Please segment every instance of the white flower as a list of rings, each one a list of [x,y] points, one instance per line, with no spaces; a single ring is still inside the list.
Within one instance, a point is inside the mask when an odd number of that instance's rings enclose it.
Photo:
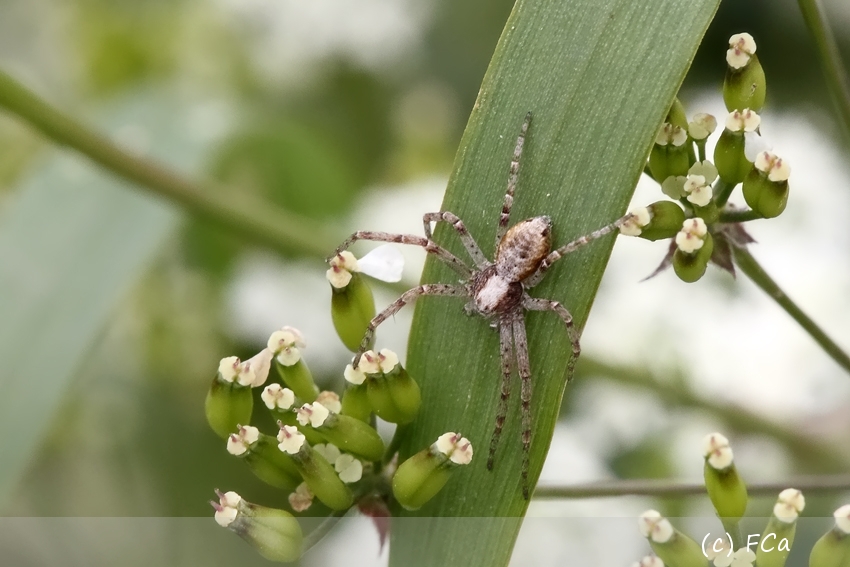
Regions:
[[[747,547],[742,547],[735,551],[729,564],[732,567],[751,567],[756,558],[756,554]],[[715,565],[717,565],[716,560],[715,561]]]
[[[277,437],[279,444],[278,446],[281,451],[290,454],[296,454],[300,451],[306,440],[305,436],[299,432],[297,428],[294,426],[283,425]]]
[[[790,175],[790,167],[787,162],[770,151],[764,151],[759,153],[755,161],[755,167],[760,171],[767,174],[769,180],[775,182],[787,181]]]
[[[730,37],[729,42],[729,48],[727,51],[726,58],[728,65],[734,69],[740,69],[746,65],[750,60],[752,56],[756,51],[756,44],[752,36],[748,33],[739,33]]]
[[[259,430],[251,426],[239,426],[238,432],[230,435],[227,441],[227,450],[231,455],[239,456],[247,452],[250,446],[256,442],[259,438]]]
[[[341,454],[334,462],[334,467],[340,478],[345,483],[351,483],[359,481],[362,478],[363,466],[361,462],[353,456],[349,454]]]
[[[318,402],[314,402],[313,404],[305,404],[297,410],[297,420],[303,427],[309,424],[313,427],[319,427],[324,424],[330,413],[328,409]]]
[[[693,253],[702,248],[707,231],[707,228],[703,219],[696,217],[697,218],[688,219],[684,221],[682,230],[676,236],[675,241],[678,248],[683,252],[688,254]]]
[[[649,538],[658,543],[664,543],[670,540],[674,533],[671,523],[656,510],[648,510],[639,516],[638,520],[639,528],[643,536]]]
[[[734,559],[732,550],[730,546],[730,541],[725,538],[718,538],[708,543],[707,548],[704,550],[706,558],[713,562],[716,567],[729,567]]]
[[[211,502],[216,511],[214,517],[217,523],[223,527],[228,527],[235,519],[238,513],[237,507],[242,499],[237,493],[230,491],[224,494],[217,492],[219,498],[219,503]]]
[[[840,506],[834,513],[835,520],[837,529],[845,534],[850,534],[850,504]]]
[[[701,175],[689,175],[686,179],[683,189],[688,195],[686,200],[700,207],[704,207],[711,201],[712,195],[712,188],[706,181],[705,177]]]
[[[261,399],[269,409],[279,409],[286,410],[291,408],[295,400],[294,392],[288,388],[284,388],[280,384],[272,383],[265,388],[261,395]]]
[[[222,358],[219,363],[218,372],[222,379],[227,382],[234,382],[239,373],[239,369],[241,363],[238,357],[232,356],[230,357]]]
[[[725,128],[733,132],[753,132],[760,126],[760,116],[754,111],[748,108],[741,110],[735,110],[729,113],[726,119]]]
[[[649,224],[651,219],[649,211],[647,207],[639,207],[630,211],[630,216],[624,224],[620,226],[620,233],[629,236],[638,236],[642,233],[642,228]]]
[[[351,252],[347,251],[340,252],[330,260],[330,268],[326,271],[326,276],[332,286],[339,289],[347,286],[350,282],[354,272],[360,272],[380,280],[390,282],[400,281],[403,267],[403,256],[395,247],[386,244],[377,247],[358,260]]]
[[[321,391],[316,399],[316,402],[320,403],[331,412],[337,414],[341,412],[341,401],[339,396],[336,392],[330,391]]]
[[[242,363],[238,380],[240,384],[253,387],[258,387],[265,383],[268,377],[272,356],[272,352],[268,349],[263,349],[252,358]]]
[[[284,366],[291,366],[297,363],[301,358],[300,349],[306,346],[300,331],[292,327],[286,326],[280,330],[273,332],[268,341],[268,348],[277,358],[278,362]]]
[[[306,483],[302,482],[298,486],[295,491],[288,496],[289,503],[294,511],[299,512],[305,511],[311,506],[314,496],[312,492],[309,488]]]
[[[334,256],[330,261],[330,267],[326,273],[326,277],[333,287],[338,289],[346,287],[350,282],[352,277],[352,273],[359,271],[357,259],[350,251],[343,251]]]
[[[404,260],[403,256],[399,250],[394,246],[387,244],[376,247],[357,261],[359,271],[376,279],[388,282],[397,282],[401,280]]]
[[[469,440],[457,433],[451,432],[447,432],[440,436],[434,444],[435,449],[449,458],[453,462],[461,465],[465,465],[472,461],[473,453],[473,449]]]
[[[362,357],[358,368],[366,374],[389,373],[399,364],[399,360],[397,354],[389,349],[382,349],[378,354],[370,350],[365,352]]]
[[[716,130],[717,124],[716,118],[713,115],[705,113],[699,113],[694,115],[693,120],[689,123],[688,132],[694,140],[703,140]]]
[[[703,441],[703,455],[707,460],[710,466],[717,470],[722,470],[727,468],[733,463],[733,453],[727,438],[719,433],[714,433],[706,436]]]
[[[779,495],[778,500],[773,509],[774,516],[779,520],[785,523],[793,523],[798,517],[805,507],[805,498],[800,490],[789,488],[782,491]]]
[[[673,146],[679,147],[685,144],[689,134],[682,128],[666,122],[661,126],[656,137],[656,145],[665,146],[669,144]]]
[[[366,380],[366,375],[362,368],[362,364],[356,369],[354,369],[352,364],[348,364],[344,371],[344,376],[345,380],[353,384],[358,385],[362,384]]]
[[[314,451],[322,455],[329,463],[333,464],[341,455],[341,451],[333,444],[328,443],[326,444],[318,444],[313,447]]]
[[[647,555],[638,562],[635,562],[631,567],[664,567],[664,563],[658,556],[652,555]]]

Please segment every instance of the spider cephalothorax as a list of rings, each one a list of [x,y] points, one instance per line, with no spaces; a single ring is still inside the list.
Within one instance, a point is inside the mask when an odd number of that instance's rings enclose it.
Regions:
[[[528,498],[528,458],[531,439],[531,373],[525,325],[524,311],[553,311],[564,321],[572,346],[572,355],[568,364],[567,379],[571,378],[580,347],[571,314],[557,301],[531,297],[526,291],[538,284],[550,266],[564,255],[615,230],[632,217],[628,214],[614,222],[551,251],[551,220],[546,215],[524,220],[508,229],[523,147],[531,116],[530,111],[526,116],[516,143],[509,173],[508,182],[495,240],[496,250],[493,263],[487,259],[460,219],[451,212],[426,213],[423,218],[425,237],[412,235],[365,231],[356,232],[336,250],[337,255],[358,240],[393,242],[420,246],[446,263],[463,277],[461,284],[424,284],[410,290],[372,319],[353,362],[355,369],[362,355],[370,346],[377,326],[419,296],[432,295],[465,297],[470,299],[465,308],[468,313],[477,313],[491,320],[499,330],[502,373],[501,392],[487,466],[491,469],[506,415],[514,360],[521,382],[523,462],[522,467],[522,489],[524,497]],[[474,264],[472,268],[432,240],[431,222],[448,222],[455,229]]]

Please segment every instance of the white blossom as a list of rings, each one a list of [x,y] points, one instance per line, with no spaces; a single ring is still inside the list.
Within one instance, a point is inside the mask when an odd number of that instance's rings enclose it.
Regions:
[[[722,470],[727,468],[733,463],[733,453],[727,438],[719,433],[714,433],[706,436],[703,441],[703,455],[707,460],[710,466],[717,470]]]
[[[840,506],[834,513],[835,520],[837,529],[845,534],[850,534],[850,504]]]
[[[760,116],[754,111],[748,108],[741,110],[734,110],[726,116],[725,128],[733,132],[752,132],[758,129],[760,125]]]
[[[290,454],[296,454],[300,451],[306,440],[305,436],[298,431],[297,427],[293,426],[283,425],[277,437],[279,444],[278,446],[281,451]]]
[[[753,54],[755,54],[757,47],[753,37],[748,33],[739,33],[730,37],[729,42],[729,49],[727,50],[726,57],[727,64],[734,69],[741,69],[749,62]]]
[[[227,450],[231,455],[239,456],[247,452],[250,446],[256,442],[259,438],[259,431],[256,427],[248,426],[239,426],[238,432],[230,435],[227,441]]]
[[[629,236],[638,236],[642,233],[642,228],[649,224],[651,219],[649,211],[647,207],[639,207],[630,211],[630,216],[623,225],[620,226],[620,233]]]
[[[703,219],[696,217],[684,221],[682,230],[676,236],[675,241],[678,248],[683,252],[688,254],[693,253],[702,248],[707,231],[707,227]]]
[[[793,523],[798,517],[805,507],[805,498],[800,490],[789,488],[782,491],[779,495],[778,500],[773,509],[774,516],[779,520],[785,523]]]
[[[452,462],[462,465],[468,464],[472,460],[473,454],[473,449],[470,441],[456,432],[447,432],[440,436],[434,444],[435,449],[448,457]]]
[[[638,521],[639,528],[643,536],[649,538],[658,543],[664,543],[670,540],[674,533],[671,523],[656,510],[648,510],[639,516]]]
[[[273,383],[266,386],[260,397],[268,409],[279,409],[286,410],[291,408],[295,400],[294,392],[288,388],[284,388],[280,384]]]
[[[790,175],[790,167],[787,162],[771,151],[764,151],[759,153],[755,161],[755,167],[760,171],[767,174],[769,180],[775,182],[787,181]]]
[[[362,477],[363,467],[362,462],[349,454],[341,454],[334,462],[334,467],[340,478],[345,483],[351,483],[359,481]]]
[[[319,427],[324,424],[330,413],[328,409],[318,402],[314,402],[313,404],[305,404],[297,410],[297,420],[303,427],[309,424],[313,427]]]
[[[672,124],[665,122],[661,127],[656,137],[656,144],[662,146],[671,145],[677,147],[683,146],[686,142],[688,138],[688,132],[679,126],[673,126]]]
[[[287,326],[280,330],[273,332],[268,341],[268,348],[276,357],[279,363],[285,366],[291,366],[297,363],[301,358],[300,349],[306,346],[301,333],[298,329]]]

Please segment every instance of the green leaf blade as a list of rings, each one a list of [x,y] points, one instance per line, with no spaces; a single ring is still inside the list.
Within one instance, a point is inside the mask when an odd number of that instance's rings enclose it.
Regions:
[[[542,214],[552,217],[556,247],[611,222],[623,214],[643,167],[655,134],[682,81],[698,45],[717,8],[718,0],[636,2],[617,0],[558,3],[541,0],[519,0],[510,17],[486,75],[460,147],[442,209],[459,215],[488,256],[492,254],[497,220],[505,190],[511,154],[525,112],[535,113],[525,146],[511,222]],[[527,506],[520,489],[521,446],[520,437],[519,379],[514,376],[508,414],[492,472],[486,470],[487,453],[495,421],[501,379],[498,336],[481,317],[465,318],[461,301],[426,297],[417,305],[406,364],[423,389],[421,416],[403,433],[402,459],[431,443],[444,431],[460,431],[471,440],[477,453],[469,470],[458,470],[438,497],[415,513],[398,510],[397,515],[435,517],[433,522],[402,520],[392,527],[391,565],[507,564],[520,523],[507,518],[523,516]],[[533,484],[540,473],[559,410],[570,347],[562,322],[552,313],[527,314],[533,389],[532,398],[533,430],[530,477]],[[531,295],[558,300],[572,312],[577,328],[582,329],[615,240],[608,236],[560,260]],[[430,259],[423,275],[423,282],[451,282],[456,279],[447,268]],[[449,227],[438,228],[436,239],[458,255],[465,254]],[[508,517],[503,520],[449,521],[447,516]]]

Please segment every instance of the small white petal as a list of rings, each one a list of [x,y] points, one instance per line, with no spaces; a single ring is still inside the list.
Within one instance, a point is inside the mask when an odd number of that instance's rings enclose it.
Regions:
[[[385,373],[389,373],[399,364],[399,360],[397,354],[389,349],[382,349],[379,354],[379,362],[380,370]]]
[[[689,168],[688,173],[690,175],[698,175],[704,177],[704,184],[710,185],[717,179],[718,173],[716,166],[710,160],[703,160],[705,161],[695,163]]]
[[[664,567],[664,563],[658,556],[652,555],[647,555],[638,562],[634,563],[634,567]]]
[[[850,504],[840,506],[834,513],[835,520],[837,529],[846,534],[850,534]]]
[[[351,279],[353,272],[359,271],[357,260],[351,252],[347,251],[343,251],[330,259],[330,268],[326,273],[326,277],[334,288],[342,288],[348,285]]]
[[[717,470],[721,470],[725,469],[731,465],[733,461],[733,453],[727,438],[719,433],[713,433],[705,437],[703,441],[703,456],[707,459],[710,466]]]
[[[745,66],[750,60],[752,56],[756,51],[756,44],[752,36],[747,33],[740,33],[732,36],[729,41],[729,48],[727,51],[726,58],[728,65],[734,69],[739,69]]]
[[[265,405],[270,409],[281,409],[285,410],[291,408],[295,399],[294,392],[287,388],[283,388],[280,384],[274,383],[267,386],[261,394],[261,398]]]
[[[232,383],[239,373],[239,368],[241,363],[238,357],[232,356],[221,359],[219,364],[218,371],[222,378],[224,380]]]
[[[297,420],[303,427],[309,424],[313,427],[320,427],[325,421],[330,413],[323,405],[315,401],[313,404],[305,404],[297,410]]]
[[[708,186],[702,186],[695,189],[688,195],[687,200],[697,206],[702,207],[708,205],[711,201],[713,194],[712,188]]]
[[[259,430],[251,426],[241,426],[238,432],[230,435],[227,441],[227,450],[231,455],[239,456],[247,452],[250,446],[258,440],[259,436]]]
[[[352,275],[350,271],[335,268],[331,268],[326,271],[326,277],[333,287],[339,289],[346,287],[350,282],[352,278]]]
[[[397,282],[401,280],[402,273],[404,262],[404,258],[400,251],[394,246],[386,244],[372,250],[357,261],[360,272],[380,280],[388,282]]]
[[[311,506],[314,496],[307,484],[302,482],[293,493],[290,494],[288,498],[290,504],[293,510],[297,512],[302,512],[306,510]]]
[[[744,136],[745,142],[744,153],[747,160],[754,163],[760,153],[771,150],[771,148],[763,137],[758,132],[753,131],[751,132],[745,132]]]
[[[649,537],[654,541],[658,543],[666,543],[673,535],[674,531],[669,521],[658,512],[654,510],[648,510],[641,515],[638,520],[640,530],[644,537]]]
[[[341,403],[339,395],[335,392],[331,391],[322,391],[315,400],[320,403],[332,413],[341,413]]]
[[[779,495],[778,500],[773,509],[774,516],[779,520],[786,523],[790,523],[794,522],[805,507],[805,498],[800,490],[789,488],[782,491]]]
[[[345,483],[351,483],[359,481],[362,477],[363,467],[361,462],[350,454],[342,454],[334,462],[334,467],[340,478]]]
[[[452,462],[462,465],[468,464],[471,460],[473,456],[473,449],[469,440],[459,434],[452,432],[447,432],[439,437],[434,444],[434,448],[448,457]]]
[[[344,371],[344,377],[346,381],[353,384],[358,385],[362,384],[365,380],[366,376],[361,368],[355,369],[353,368],[352,364],[348,364]]]
[[[214,515],[215,520],[220,526],[224,527],[228,527],[235,519],[238,513],[236,508],[226,506],[216,511]]]
[[[299,349],[293,346],[284,348],[277,356],[276,359],[282,366],[291,366],[297,363],[301,358],[301,354]]]
[[[221,506],[237,507],[242,500],[242,498],[239,494],[234,491],[229,491],[224,493],[220,499]]]
[[[369,350],[364,352],[360,360],[359,369],[366,374],[376,374],[380,372],[380,356],[373,351]]]
[[[306,439],[304,435],[300,433],[296,427],[283,425],[277,437],[278,441],[280,442],[278,446],[280,450],[289,454],[295,454],[300,451]]]
[[[322,455],[329,463],[333,464],[341,455],[341,451],[333,444],[328,443],[326,444],[318,444],[313,447],[314,451]]]
[[[689,133],[694,140],[703,140],[713,133],[717,127],[717,123],[716,119],[713,115],[705,113],[696,113],[689,125]]]
[[[676,236],[675,241],[678,248],[683,252],[688,253],[692,253],[702,248],[704,244],[704,238],[707,233],[707,228],[703,219],[697,217],[684,221],[682,230]]]
[[[620,228],[620,233],[629,236],[638,236],[642,233],[642,228],[649,224],[651,219],[649,211],[647,207],[639,207],[630,211],[631,216]]]
[[[258,387],[265,383],[268,377],[272,356],[272,352],[267,348],[261,351],[256,355],[243,363],[243,367],[250,370],[253,375],[253,379],[251,383],[251,387]]]

